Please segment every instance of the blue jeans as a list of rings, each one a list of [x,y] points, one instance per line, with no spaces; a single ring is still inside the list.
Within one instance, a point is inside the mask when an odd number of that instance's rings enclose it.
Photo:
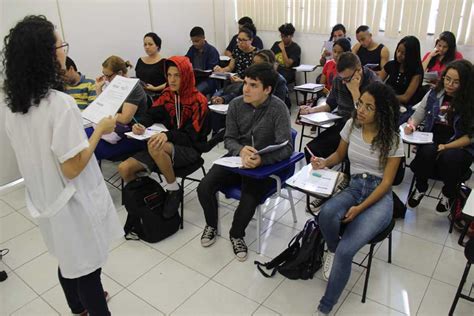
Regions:
[[[381,182],[381,178],[368,174],[357,174],[351,176],[349,187],[339,193],[330,199],[323,205],[319,214],[319,220],[320,228],[329,250],[335,254],[332,268],[325,293],[320,301],[318,309],[324,313],[329,313],[337,302],[350,277],[353,258],[358,251],[389,225],[392,217],[393,208],[392,191],[387,192],[381,199],[358,215],[354,220],[346,225],[343,235],[340,238],[341,222],[350,207],[358,205],[368,197]]]

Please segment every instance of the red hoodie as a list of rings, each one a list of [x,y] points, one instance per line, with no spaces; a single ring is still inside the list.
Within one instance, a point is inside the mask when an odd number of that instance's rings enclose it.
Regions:
[[[210,130],[207,121],[208,108],[206,97],[195,88],[195,80],[192,66],[188,58],[184,56],[173,56],[168,59],[166,64],[169,68],[170,62],[174,63],[178,69],[180,74],[180,85],[178,93],[171,91],[169,87],[165,88],[159,98],[153,103],[152,107],[148,110],[146,115],[141,118],[141,122],[146,126],[150,126],[154,123],[163,123],[168,129],[167,135],[168,141],[174,144],[193,147],[202,152],[202,147],[207,140],[207,136]],[[180,120],[178,122],[176,114],[178,111]]]

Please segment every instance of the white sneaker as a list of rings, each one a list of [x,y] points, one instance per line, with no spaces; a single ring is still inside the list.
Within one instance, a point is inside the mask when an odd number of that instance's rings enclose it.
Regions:
[[[331,252],[328,250],[325,257],[324,261],[323,270],[323,278],[327,281],[329,279],[333,263],[335,254]]]

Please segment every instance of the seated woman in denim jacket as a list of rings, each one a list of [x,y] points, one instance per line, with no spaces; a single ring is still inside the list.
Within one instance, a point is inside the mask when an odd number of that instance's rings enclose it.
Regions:
[[[409,194],[408,203],[410,207],[417,207],[428,188],[428,179],[436,176],[443,181],[442,196],[435,210],[440,214],[444,214],[451,209],[456,194],[457,188],[463,177],[468,171],[472,162],[474,151],[473,143],[474,139],[474,84],[473,66],[468,60],[459,60],[449,63],[442,74],[442,78],[434,89],[429,92],[417,106],[416,111],[409,120],[404,133],[411,134],[420,123],[425,121],[423,131],[433,133],[433,143],[419,146],[415,157],[410,166],[414,174],[416,181],[415,189]]]
[[[326,159],[311,157],[311,163],[314,170],[333,166],[339,163],[348,155],[351,171],[351,179],[348,187],[330,199],[323,205],[319,214],[319,222],[322,234],[327,243],[328,251],[324,261],[323,276],[328,282],[324,296],[320,300],[318,311],[320,315],[328,314],[337,302],[350,277],[352,260],[355,254],[365,245],[389,225],[392,217],[393,204],[392,195],[392,183],[394,179],[401,159],[404,155],[403,145],[398,133],[399,102],[392,89],[380,82],[373,82],[367,86],[356,105],[357,109],[346,123],[340,134],[341,140],[336,151]],[[340,229],[343,224],[346,225],[344,233],[340,238]]]

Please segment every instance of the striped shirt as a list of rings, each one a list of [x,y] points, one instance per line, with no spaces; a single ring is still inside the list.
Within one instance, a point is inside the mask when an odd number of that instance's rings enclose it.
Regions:
[[[75,100],[80,110],[84,110],[91,102],[95,100],[96,96],[95,81],[91,79],[87,79],[84,75],[81,75],[80,81],[76,85],[72,86],[67,84],[65,86],[65,90],[64,92],[72,96]]]
[[[351,126],[354,119],[349,119],[340,133],[342,139],[349,144],[348,149],[348,155],[350,163],[350,171],[351,175],[363,173],[367,173],[382,178],[384,171],[384,166],[381,166],[379,161],[380,149],[372,150],[371,145],[363,140],[362,133],[362,127],[358,127],[354,125],[351,132]],[[388,157],[404,157],[404,149],[401,136],[398,143],[389,152]]]

